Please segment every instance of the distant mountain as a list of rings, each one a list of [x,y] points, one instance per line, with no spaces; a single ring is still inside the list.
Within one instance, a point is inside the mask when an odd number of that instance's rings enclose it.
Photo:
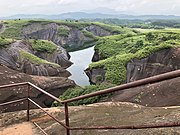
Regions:
[[[136,14],[134,12],[124,11],[116,11],[116,10],[105,7],[101,7],[97,8],[89,10],[82,10],[82,12],[89,13],[100,13],[114,15],[123,14],[132,15]]]
[[[67,12],[69,13],[64,13],[57,15],[48,15],[34,14],[30,15],[20,14],[7,17],[0,17],[0,19],[20,19],[38,19],[36,18],[43,19],[49,19],[56,20],[73,19],[94,19],[98,18],[102,19],[106,18],[110,18],[127,19],[139,19],[143,20],[154,19],[180,19],[180,16],[170,15],[139,15],[139,16],[123,14],[111,14],[98,13],[94,13],[78,12]],[[108,12],[110,13],[110,11]]]
[[[0,19],[58,19],[58,16],[60,15],[50,15],[36,14],[27,14],[29,15],[25,14],[19,14],[15,15],[6,17],[0,17]]]

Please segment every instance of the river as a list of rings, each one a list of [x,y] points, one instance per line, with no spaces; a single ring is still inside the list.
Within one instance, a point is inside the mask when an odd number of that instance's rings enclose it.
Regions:
[[[67,70],[73,75],[68,78],[75,81],[77,85],[81,86],[85,86],[90,84],[89,79],[85,73],[84,70],[88,67],[91,62],[94,52],[94,47],[91,47],[86,49],[73,52],[68,53],[71,55],[70,61],[74,63],[72,66],[67,69]]]

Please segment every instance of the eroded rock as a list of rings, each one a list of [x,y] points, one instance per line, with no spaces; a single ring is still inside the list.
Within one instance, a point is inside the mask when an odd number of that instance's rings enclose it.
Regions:
[[[179,113],[180,109],[178,106],[169,108],[169,107],[164,108],[162,107],[154,108],[141,106],[139,105],[126,102],[122,103],[123,102],[104,102],[106,103],[101,103],[85,106],[69,107],[70,119],[70,123],[71,127],[81,127],[104,126],[110,126],[133,125],[141,125],[163,123],[173,122],[177,122],[180,117]],[[71,134],[76,135],[127,135],[132,134],[130,135],[159,134],[180,134],[180,127],[168,127],[166,128],[161,128],[139,129],[141,130],[133,129],[123,129],[107,130],[79,130],[71,131]],[[40,125],[49,135],[62,135],[66,134],[66,130],[60,125],[43,113],[43,115],[40,110],[32,110],[30,113],[31,121],[34,121]],[[24,111],[13,113],[7,113],[0,115],[0,121],[3,125],[7,125],[22,122],[26,120],[26,112]],[[49,113],[56,117],[64,123],[64,111],[61,110],[64,108],[52,108],[50,109],[46,109]]]
[[[42,63],[37,62],[36,58],[33,57],[29,58],[23,57],[22,52],[28,53],[36,56],[32,48],[31,44],[25,41],[17,41],[13,43],[7,48],[4,48],[0,49],[0,63],[7,66],[12,69],[26,73],[31,75],[48,76],[52,76],[69,77],[71,74],[66,70],[64,68],[69,66],[72,64],[68,59],[67,55],[64,55],[64,51],[62,54],[59,47],[54,53],[50,54],[46,53],[47,54],[42,55],[43,60],[45,60],[48,62],[40,62]],[[50,64],[53,63],[57,63],[57,65],[54,64]],[[58,66],[59,63],[60,66]],[[63,66],[60,65],[62,64]]]
[[[140,59],[135,59],[128,63],[127,66],[127,72],[126,77],[127,75],[126,81],[129,82],[130,82],[145,78],[160,74],[172,71],[179,69],[180,69],[180,48],[171,48],[173,49],[168,49],[162,50],[150,55],[149,57],[139,60]]]

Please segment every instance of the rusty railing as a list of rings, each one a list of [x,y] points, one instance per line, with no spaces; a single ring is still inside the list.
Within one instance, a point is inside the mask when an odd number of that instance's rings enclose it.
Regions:
[[[4,103],[1,103],[0,106],[2,106],[19,102],[27,100],[27,119],[29,122],[29,115],[30,105],[29,107],[30,102],[32,103],[40,109],[57,122],[66,129],[66,134],[69,135],[71,130],[93,130],[116,129],[135,129],[154,128],[171,127],[175,127],[180,126],[180,122],[179,121],[175,122],[163,123],[150,124],[146,125],[131,125],[111,126],[106,126],[86,127],[71,127],[70,125],[69,118],[68,103],[79,100],[87,98],[110,93],[117,91],[124,90],[130,88],[132,88],[148,84],[150,84],[166,80],[175,78],[180,77],[180,70],[175,70],[177,71],[174,71],[151,77],[133,82],[132,82],[118,86],[111,88],[88,94],[70,99],[62,101],[58,98],[52,95],[40,88],[29,82],[13,84],[8,85],[0,86],[0,90],[2,88],[7,88],[26,85],[28,86],[28,93],[26,98],[24,98],[17,100]],[[34,101],[31,99],[30,94],[30,87],[32,87],[48,96],[54,100],[62,104],[64,104],[65,116],[65,123],[62,122],[50,114]],[[48,134],[36,123],[35,124],[44,134]]]

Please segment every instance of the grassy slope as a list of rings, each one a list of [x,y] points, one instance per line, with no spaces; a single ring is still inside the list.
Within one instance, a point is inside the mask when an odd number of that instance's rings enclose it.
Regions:
[[[98,49],[101,56],[104,60],[92,63],[89,67],[90,69],[100,67],[104,68],[106,71],[106,80],[112,83],[116,84],[120,84],[124,82],[126,77],[126,63],[135,58],[136,58],[140,59],[148,56],[153,53],[166,48],[175,47],[179,45],[180,45],[180,36],[179,31],[170,32],[162,31],[157,31],[150,34],[152,36],[148,36],[149,34],[147,33],[135,35],[132,36],[128,34],[129,35],[119,35],[115,36],[105,37],[99,40],[96,45],[95,49]]]
[[[3,31],[0,35],[1,36],[6,38],[21,39],[22,32],[22,28],[29,23],[28,22],[27,20],[7,20],[9,21],[4,21],[5,27],[4,33]]]
[[[0,49],[3,48],[7,47],[9,45],[14,42],[12,39],[9,39],[0,37]]]

